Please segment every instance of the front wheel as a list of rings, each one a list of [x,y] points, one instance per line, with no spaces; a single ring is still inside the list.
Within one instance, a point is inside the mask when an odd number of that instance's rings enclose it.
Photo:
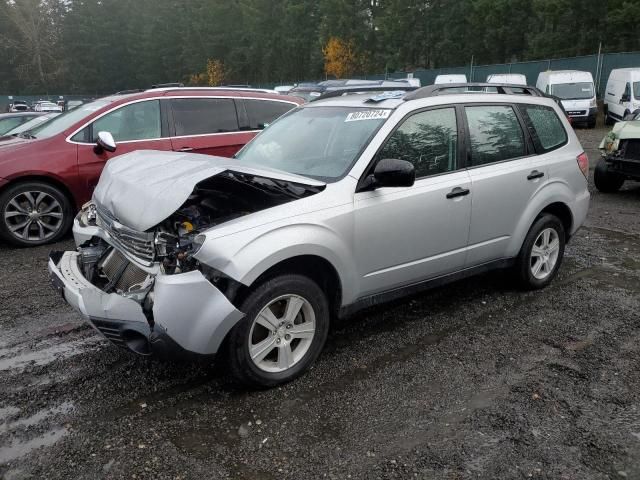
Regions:
[[[225,346],[230,370],[235,379],[246,385],[256,387],[272,387],[292,380],[305,372],[318,357],[325,343],[329,326],[329,308],[327,299],[321,288],[314,282],[305,276],[292,274],[278,276],[265,282],[252,291],[241,304],[240,309],[246,316],[231,330]]]
[[[605,193],[613,193],[618,191],[622,186],[625,180],[623,176],[615,172],[609,171],[606,161],[604,159],[600,159],[597,164],[594,170],[594,184],[599,191]]]
[[[42,182],[24,182],[9,187],[0,194],[0,237],[13,245],[24,247],[41,245],[59,240],[70,228],[73,218],[72,206],[66,195],[56,187]]]
[[[554,278],[562,262],[565,246],[565,230],[562,223],[556,216],[549,214],[543,214],[534,223],[527,234],[516,263],[516,272],[522,286],[526,289],[539,289],[547,286]]]

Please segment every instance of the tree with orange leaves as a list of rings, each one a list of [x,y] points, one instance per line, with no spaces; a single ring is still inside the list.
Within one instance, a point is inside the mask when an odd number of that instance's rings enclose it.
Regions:
[[[325,74],[334,76],[337,78],[344,78],[352,76],[356,71],[358,64],[358,57],[355,51],[353,40],[346,41],[336,37],[331,37],[323,49],[324,61],[324,68]]]

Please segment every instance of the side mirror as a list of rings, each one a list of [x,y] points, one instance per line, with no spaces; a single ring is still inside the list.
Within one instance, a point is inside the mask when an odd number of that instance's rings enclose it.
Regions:
[[[103,131],[98,132],[98,137],[96,141],[96,145],[94,148],[95,153],[99,154],[104,151],[111,152],[116,152],[117,145],[110,132]]]
[[[629,102],[630,100],[630,96],[626,94],[623,94],[621,97],[620,103]]]
[[[415,169],[413,164],[407,161],[396,159],[382,159],[377,164],[374,170],[373,175],[372,188],[387,187],[408,187],[413,185],[415,181]]]

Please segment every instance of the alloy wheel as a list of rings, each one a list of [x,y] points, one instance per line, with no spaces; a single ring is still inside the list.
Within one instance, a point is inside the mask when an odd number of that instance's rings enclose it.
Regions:
[[[60,202],[48,193],[40,191],[25,191],[17,194],[7,203],[3,215],[5,224],[9,232],[18,239],[28,241],[42,241],[50,238],[57,234],[62,227],[64,218],[63,208]]]
[[[267,304],[254,319],[249,336],[249,352],[251,360],[261,370],[272,373],[278,373],[289,369],[302,360],[312,344],[316,329],[315,313],[309,301],[298,295],[289,294],[280,296]]]
[[[532,275],[539,280],[543,280],[549,276],[553,271],[557,263],[560,250],[560,243],[558,234],[556,230],[552,228],[546,228],[539,233],[532,247],[530,259],[530,266]]]

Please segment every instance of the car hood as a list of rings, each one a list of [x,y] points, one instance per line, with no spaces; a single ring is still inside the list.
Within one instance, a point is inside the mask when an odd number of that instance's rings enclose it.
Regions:
[[[618,122],[614,125],[613,129],[607,134],[599,145],[599,149],[606,153],[610,153],[618,150],[620,140],[631,139],[640,139],[640,121],[634,120],[635,121]]]
[[[316,187],[325,186],[323,182],[277,170],[252,165],[227,158],[196,154],[141,150],[116,157],[108,161],[93,194],[94,202],[106,209],[122,224],[139,231],[145,231],[158,224],[175,212],[189,197],[198,183],[223,172],[229,171]]]

